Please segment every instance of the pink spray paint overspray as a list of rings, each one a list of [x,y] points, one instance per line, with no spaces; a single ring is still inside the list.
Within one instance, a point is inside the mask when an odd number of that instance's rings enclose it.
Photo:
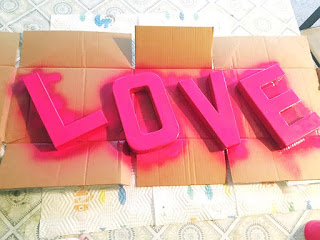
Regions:
[[[285,74],[278,64],[268,68],[250,76],[240,81],[238,85],[238,89],[263,123],[267,130],[277,143],[280,148],[284,148],[296,143],[312,132],[320,127],[320,117],[315,113],[311,113],[306,115],[295,121],[288,123],[282,115],[283,112],[293,107],[301,101],[294,91],[290,89],[270,98],[266,95],[262,88],[266,85],[276,81],[281,81],[281,78],[285,76]]]
[[[113,93],[128,144],[135,153],[144,153],[165,147],[176,140],[179,134],[179,126],[170,103],[162,81],[159,76],[153,73],[143,73],[121,78],[116,80],[113,86]],[[161,129],[148,133],[143,133],[140,128],[130,94],[143,90],[143,89],[147,90],[149,93],[153,103],[155,111],[161,124]]]
[[[82,118],[74,122],[67,125],[64,124],[52,101],[48,92],[42,81],[41,76],[37,73],[33,73],[23,77],[24,82],[32,99],[42,121],[45,126],[48,133],[56,149],[60,148],[64,145],[71,142],[76,139],[93,130],[99,127],[106,126],[108,122],[107,121],[102,111],[100,110]]]
[[[221,71],[211,73],[209,78],[210,84],[210,89],[214,98],[215,108],[201,91],[196,85],[192,79],[184,80],[179,82],[179,87],[182,92],[185,96],[190,104],[194,109],[204,124],[209,127],[211,133],[222,147],[224,149],[236,145],[240,144],[240,139],[239,132],[237,127],[230,100],[224,76],[222,71]]]

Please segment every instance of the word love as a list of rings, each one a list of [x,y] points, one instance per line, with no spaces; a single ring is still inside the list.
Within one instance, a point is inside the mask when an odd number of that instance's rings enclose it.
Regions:
[[[143,153],[162,148],[172,143],[179,137],[179,126],[162,81],[158,75],[150,72],[123,77],[115,81],[113,85],[113,94],[127,141],[132,150],[137,153]],[[241,80],[238,84],[238,89],[264,125],[281,149],[298,141],[320,127],[320,117],[315,113],[308,114],[289,124],[280,113],[293,107],[301,101],[292,90],[287,90],[271,98],[266,95],[262,88],[284,77],[284,72],[277,64]],[[185,97],[188,103],[194,110],[223,149],[239,144],[240,138],[229,96],[224,76],[222,71],[210,72],[209,81],[211,93],[214,98],[215,108],[191,78],[178,82],[178,88]],[[101,110],[91,114],[66,126],[61,119],[45,87],[39,74],[33,73],[24,77],[24,82],[40,116],[56,149],[60,148],[65,144],[99,127],[107,126],[108,122]],[[161,126],[159,130],[147,133],[141,131],[132,100],[130,95],[145,89],[150,95],[154,108]]]

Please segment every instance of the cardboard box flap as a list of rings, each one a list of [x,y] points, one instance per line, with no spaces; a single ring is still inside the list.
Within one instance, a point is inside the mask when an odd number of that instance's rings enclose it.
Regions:
[[[217,148],[213,139],[178,139],[176,142],[163,151],[157,151],[144,154],[137,154],[137,176],[136,183],[138,187],[155,186],[190,185],[219,184],[224,184],[226,181],[226,165],[224,152]],[[153,162],[150,161],[151,158]]]
[[[80,68],[82,67],[91,68],[131,68],[132,45],[131,34],[108,33],[96,32],[62,31],[24,31],[20,67],[30,67],[34,68],[43,67]]]
[[[250,68],[264,68],[274,62],[278,62],[282,68],[314,68],[314,65],[311,56],[307,39],[303,36],[267,37],[214,37],[213,56],[214,69],[243,68],[245,69]]]
[[[131,157],[128,151],[123,151],[123,142],[118,141],[104,142],[99,142],[79,145],[74,148],[58,152],[54,150],[53,144],[8,144],[0,166],[0,189],[8,189],[46,187],[77,186],[92,185],[119,184],[130,185],[131,175]]]
[[[301,31],[302,35],[307,36],[308,41],[310,46],[310,49],[314,56],[317,60],[319,63],[320,61],[320,43],[319,45],[320,39],[320,27],[316,27],[318,28],[313,28],[307,29],[303,31]]]
[[[20,35],[17,33],[0,32],[0,66],[15,66],[18,48],[19,46],[19,41]]]
[[[195,69],[200,68],[212,68],[212,60],[211,56],[213,37],[213,28],[209,27],[164,27],[142,26],[136,26],[135,31],[135,64],[136,68],[178,68],[191,68]]]
[[[10,104],[11,104],[11,86],[14,81],[16,72],[16,68],[14,67],[8,67],[0,66],[0,143],[5,140],[5,134],[8,120]]]
[[[242,139],[241,144],[228,151],[228,157],[232,178],[234,183],[243,183],[266,182],[280,181],[303,180],[312,180],[320,178],[319,148],[320,144],[320,137],[318,136],[306,137],[305,140],[295,147],[283,150],[279,150],[273,140],[268,138],[260,139]]]
[[[0,143],[5,140],[4,134],[5,136],[5,129],[7,121],[10,102],[11,97],[10,84],[14,81],[16,69],[15,70],[15,65],[17,54],[19,43],[19,34],[13,33],[2,32],[0,35],[0,94]]]

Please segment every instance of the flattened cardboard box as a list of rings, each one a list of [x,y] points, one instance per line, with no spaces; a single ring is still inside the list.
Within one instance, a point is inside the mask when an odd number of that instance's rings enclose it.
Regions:
[[[125,142],[125,138],[112,94],[112,84],[115,79],[134,73],[130,65],[131,47],[130,36],[121,34],[90,33],[74,32],[25,32],[22,48],[21,64],[14,84],[8,86],[12,89],[13,95],[7,117],[7,124],[5,132],[7,147],[1,168],[0,177],[0,188],[14,188],[77,185],[118,184],[129,184],[129,179],[132,156]],[[45,83],[47,89],[64,123],[67,124],[75,120],[102,108],[110,125],[106,129],[100,129],[84,138],[73,148],[61,151],[55,151],[49,137],[30,97],[22,82],[22,76],[33,71],[38,71]],[[190,158],[189,149],[195,154],[195,160],[199,157],[197,151],[199,145],[203,149],[203,145],[194,141],[193,145],[189,144],[184,156],[179,157],[181,163],[185,164],[186,175],[175,174],[170,177],[165,170],[162,178],[170,180],[162,182],[167,185],[188,184],[191,178],[193,183],[197,183],[197,174],[201,176],[203,184],[207,182],[205,175],[197,173],[196,175],[187,173],[194,163]],[[210,168],[213,172],[218,171],[216,175],[206,175],[218,183],[225,180],[225,164],[223,151],[218,154],[223,169]],[[206,47],[207,57],[202,62],[211,66],[211,45]],[[206,37],[212,44],[212,29],[208,28],[205,33]],[[191,27],[184,35],[195,31]],[[194,38],[186,42],[194,44]],[[207,157],[206,161],[213,161]]]
[[[320,110],[318,105],[320,94],[318,90],[319,85],[306,37],[296,36],[298,37],[215,37],[213,43],[213,61],[215,70],[223,70],[227,82],[233,109],[242,140],[239,146],[229,149],[225,157],[230,166],[233,183],[245,183],[288,180],[319,179],[320,175],[320,163],[319,159],[320,153],[318,132],[312,134],[302,144],[297,147],[283,151],[279,151],[274,141],[248,105],[236,89],[237,82],[245,77],[264,69],[275,63],[279,63],[286,73],[286,79],[288,86],[294,90],[306,106],[311,110],[320,114]],[[162,52],[166,47],[168,42],[151,34],[156,29],[152,27],[136,27],[136,49],[141,49],[149,41],[148,45],[149,51],[145,56],[143,51],[136,52],[136,68],[145,68],[160,75],[165,84],[181,129],[180,138],[192,143],[196,139],[200,142],[210,141],[214,145],[214,141],[209,135],[199,119],[188,105],[182,97],[176,96],[174,86],[178,80],[192,77],[210,100],[211,97],[201,85],[207,81],[208,71],[196,69],[178,69],[163,70],[174,57],[169,54],[173,52],[165,52],[169,55],[166,62],[161,54],[151,56],[149,52],[156,47],[156,52]],[[224,171],[225,166],[217,155],[206,157],[209,147],[207,146],[202,149],[198,146],[199,153],[203,158],[189,165],[180,160],[173,159],[163,166],[158,166],[145,170],[144,162],[137,157],[137,182],[139,186],[169,185],[168,181],[171,177],[163,178],[175,174],[182,178],[175,182],[188,184],[223,183],[225,176],[211,169],[218,169]],[[167,37],[171,44],[181,45],[180,40],[172,41],[173,37]],[[195,178],[191,176],[200,176],[202,172],[204,179]],[[211,179],[206,177],[212,175],[218,175]],[[184,61],[177,56],[178,61]],[[189,181],[184,181],[186,175]],[[202,159],[214,159],[214,161],[206,160]],[[173,31],[170,27],[168,32]],[[192,64],[187,67],[192,68]],[[149,156],[153,158],[158,156]]]
[[[241,79],[265,68],[271,64],[278,62],[286,74],[286,79],[289,88],[293,89],[299,97],[304,105],[319,115],[320,113],[319,103],[320,99],[319,83],[310,52],[307,40],[303,35],[298,37],[216,37],[214,43],[214,64],[217,69],[231,69],[233,75],[232,82],[227,82],[235,115],[242,140],[240,145],[228,150],[227,158],[230,166],[233,182],[238,183],[245,183],[273,181],[319,179],[320,177],[320,140],[318,131],[305,138],[304,142],[295,147],[280,151],[275,143],[256,116],[236,90],[236,85]]]
[[[10,92],[7,87],[9,85],[14,81],[16,69],[15,66],[16,59],[19,42],[19,34],[13,33],[1,33],[0,38],[0,50],[1,54],[0,55],[0,142],[3,142],[5,140],[6,118],[8,114],[10,102]]]
[[[135,48],[136,66],[135,73],[145,72],[146,71],[153,72],[160,76],[166,88],[170,102],[172,106],[179,125],[180,131],[179,136],[177,141],[166,149],[145,154],[136,154],[137,168],[137,186],[189,185],[194,184],[219,184],[226,182],[226,165],[224,152],[218,148],[216,142],[203,125],[196,114],[178,89],[177,85],[179,81],[188,78],[192,78],[200,84],[208,99],[213,99],[207,86],[207,78],[212,68],[212,60],[213,28],[207,27],[162,27],[136,26],[135,37]],[[149,165],[150,159],[156,159],[158,164]]]
[[[211,70],[212,28],[161,28],[163,38],[149,33],[156,31],[157,27],[136,27],[136,71],[131,68],[130,35],[99,33],[69,32],[26,32],[24,36],[21,63],[16,80],[11,85],[13,96],[5,95],[4,102],[9,102],[4,126],[3,138],[8,144],[0,169],[0,188],[11,188],[80,185],[113,184],[129,184],[131,161],[137,161],[137,186],[206,184],[225,183],[226,175],[226,160],[229,161],[234,182],[276,181],[293,178],[301,180],[319,178],[319,166],[316,156],[318,149],[314,148],[306,154],[294,154],[294,161],[300,163],[299,168],[300,174],[290,174],[298,168],[287,167],[276,157],[270,158],[270,155],[277,155],[272,147],[273,141],[248,107],[234,90],[235,83],[245,75],[251,74],[255,71],[247,69],[262,69],[274,61],[279,62],[287,74],[290,85],[310,109],[320,114],[316,103],[318,99],[318,84],[306,40],[302,37],[236,37],[214,38],[213,59],[215,68],[224,70],[242,141],[238,149],[229,151],[227,155],[217,149],[214,141],[176,88],[176,83],[181,79],[192,77],[209,99],[211,94],[205,88],[208,74]],[[153,71],[160,75],[166,86],[169,98],[181,128],[179,139],[167,152],[175,152],[177,146],[183,146],[177,155],[156,152],[148,154],[133,156],[125,142],[125,137],[112,95],[112,83],[117,78],[141,71]],[[33,104],[25,88],[21,87],[21,76],[32,71],[40,71],[44,79],[48,81],[46,86],[50,94],[56,98],[52,99],[66,124],[102,108],[109,123],[108,129],[100,129],[80,140],[76,147],[71,150],[55,152],[48,136]],[[146,96],[137,94],[134,99],[137,115],[144,119],[140,126],[146,130],[155,123],[155,115],[149,100]],[[167,49],[168,44],[173,49],[177,46],[183,45],[187,50],[190,45],[193,54],[202,53],[200,57],[179,50],[179,56],[173,51],[165,51],[165,56],[160,49]],[[152,166],[145,164],[150,157],[159,159],[160,164]],[[241,146],[246,145],[245,160],[241,154]],[[310,85],[305,91],[301,86],[306,80]],[[155,47],[158,54],[150,55],[149,50]],[[199,36],[201,36],[206,44],[199,44]],[[194,37],[176,37],[181,34]],[[258,144],[246,144],[253,140]],[[317,142],[317,137],[312,137],[313,142]],[[301,164],[303,160],[309,164]]]
[[[0,189],[17,188],[80,185],[115,184],[129,184],[131,172],[131,157],[127,145],[125,144],[120,121],[111,92],[112,81],[120,76],[132,73],[131,64],[131,36],[126,34],[116,34],[73,32],[25,32],[22,47],[21,65],[14,83],[6,86],[13,91],[6,117],[6,126],[4,136],[7,146],[0,168]],[[99,129],[82,139],[74,147],[60,151],[55,150],[40,118],[21,79],[23,75],[38,70],[64,123],[72,122],[99,109],[103,110],[109,122],[109,127]],[[11,96],[1,95],[6,98]]]

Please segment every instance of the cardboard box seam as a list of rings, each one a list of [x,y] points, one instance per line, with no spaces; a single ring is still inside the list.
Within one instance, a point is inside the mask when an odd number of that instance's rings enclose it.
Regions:
[[[267,55],[268,63],[272,62],[270,60],[269,51],[267,47],[266,40],[266,38],[264,37],[262,37],[265,49]]]
[[[276,163],[276,160],[274,156],[274,154],[272,151],[272,161],[273,167],[274,167],[276,171],[277,177],[278,180],[276,181],[281,181],[285,179],[281,179],[280,176],[278,167]]]
[[[189,142],[186,142],[186,146],[187,156],[186,161],[188,162],[184,162],[184,167],[186,170],[184,172],[185,174],[184,178],[186,183],[193,185],[195,182],[195,175],[196,177],[195,170],[195,165],[193,159],[191,155],[190,145]],[[189,170],[188,168],[189,166]]]
[[[84,177],[83,182],[84,186],[87,185],[88,172],[89,156],[90,148],[90,144],[88,144],[86,154],[86,158],[85,158],[86,160],[84,173]]]

